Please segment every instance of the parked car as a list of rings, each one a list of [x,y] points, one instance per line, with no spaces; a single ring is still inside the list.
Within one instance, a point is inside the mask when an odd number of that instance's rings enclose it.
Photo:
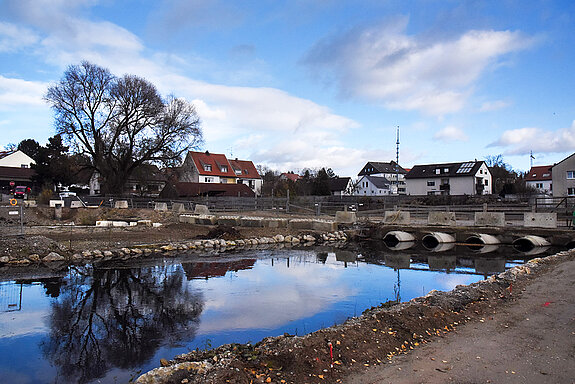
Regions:
[[[29,192],[30,192],[30,188],[25,186],[16,186],[14,189],[13,194],[14,198],[19,198],[26,199]]]

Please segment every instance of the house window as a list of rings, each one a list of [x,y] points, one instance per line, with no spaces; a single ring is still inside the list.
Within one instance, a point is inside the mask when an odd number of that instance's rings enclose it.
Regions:
[[[205,177],[205,182],[207,183],[211,183],[213,182],[213,178],[211,177]]]
[[[541,189],[543,188],[543,183],[536,183],[535,186],[536,188]]]
[[[221,172],[227,173],[228,171],[228,170],[227,166],[223,165],[221,167]]]
[[[28,168],[29,167],[28,164],[21,164],[21,168]]]
[[[221,179],[221,183],[225,184],[228,183],[228,179]]]
[[[575,171],[567,171],[567,179],[575,179]]]
[[[568,195],[573,196],[575,195],[575,188],[573,187],[571,187],[567,189],[567,191]]]
[[[444,170],[444,173],[448,173],[449,172],[449,168],[444,168],[443,172]]]
[[[204,164],[203,167],[205,171],[211,172],[212,170],[211,164]]]
[[[428,187],[435,186],[435,181],[427,181],[427,185]]]
[[[488,184],[488,179],[484,179],[484,185],[487,186]]]
[[[548,177],[551,175],[549,173],[545,173],[544,175],[543,173],[543,177]]]
[[[437,174],[440,174],[441,172],[441,171],[439,168],[435,170],[436,175]]]

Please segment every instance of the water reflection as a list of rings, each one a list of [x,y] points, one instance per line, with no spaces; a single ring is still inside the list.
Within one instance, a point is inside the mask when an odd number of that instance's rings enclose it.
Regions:
[[[50,333],[40,344],[42,355],[59,369],[59,375],[67,382],[83,383],[102,376],[112,367],[125,368],[137,367],[152,357],[159,346],[165,343],[173,343],[183,339],[193,339],[198,325],[198,320],[203,308],[202,293],[192,291],[184,283],[184,270],[161,266],[147,269],[100,269],[88,267],[75,268],[60,286],[60,299],[53,302],[49,321]]]

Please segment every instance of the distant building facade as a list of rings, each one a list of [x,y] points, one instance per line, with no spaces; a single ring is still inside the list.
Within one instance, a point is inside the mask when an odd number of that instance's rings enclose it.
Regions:
[[[528,173],[525,177],[526,186],[535,189],[538,193],[548,195],[552,194],[552,166],[547,165],[545,166],[538,166],[532,167]]]
[[[364,185],[371,183],[373,184],[373,180],[364,179],[365,176],[384,178],[389,182],[389,187],[384,194],[406,194],[405,174],[406,175],[408,171],[394,161],[386,162],[379,162],[369,161],[358,174],[359,179],[358,184],[362,190],[356,194],[361,195],[370,195],[365,189],[367,186],[361,188],[361,182]],[[374,180],[378,185],[382,185],[381,180]],[[380,188],[371,189],[370,187],[369,192],[374,191]]]
[[[560,162],[552,166],[552,191],[553,197],[558,197],[575,196],[575,153]]]
[[[492,178],[490,171],[484,161],[469,161],[471,162],[418,165],[415,165],[405,176],[408,195],[484,195],[491,194]]]

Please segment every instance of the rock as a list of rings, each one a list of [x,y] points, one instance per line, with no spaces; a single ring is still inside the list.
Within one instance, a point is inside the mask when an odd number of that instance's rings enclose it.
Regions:
[[[49,254],[42,259],[42,261],[48,262],[59,261],[64,261],[65,259],[64,257],[55,252],[50,252]]]
[[[28,256],[28,260],[33,261],[31,262],[36,262],[40,260],[40,256],[37,254],[32,254]]]
[[[283,235],[279,234],[274,236],[274,241],[277,241],[275,242],[280,243],[284,242],[285,237]]]
[[[11,259],[7,256],[3,256],[1,257],[0,258],[0,263],[8,263],[10,260]]]

